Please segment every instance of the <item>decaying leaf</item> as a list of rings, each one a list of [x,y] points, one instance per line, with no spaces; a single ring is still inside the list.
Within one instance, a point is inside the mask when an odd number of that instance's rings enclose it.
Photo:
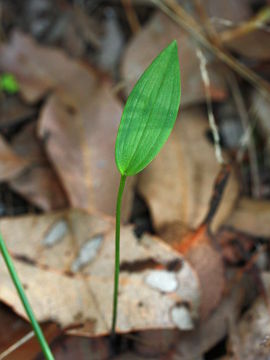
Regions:
[[[9,183],[12,189],[13,189],[34,204],[40,208],[47,211],[53,209],[63,208],[67,206],[67,200],[58,178],[57,177],[47,159],[36,134],[36,125],[33,123],[29,123],[19,134],[13,138],[12,147],[18,155],[19,155],[28,162],[28,166],[16,178],[11,180]]]
[[[170,138],[160,154],[139,177],[139,191],[146,200],[150,208],[154,226],[159,232],[167,231],[172,223],[176,231],[181,232],[187,228],[196,229],[204,219],[207,214],[213,186],[216,176],[219,171],[219,165],[215,158],[213,147],[206,137],[209,128],[207,119],[203,112],[196,109],[181,111]],[[232,173],[226,188],[219,208],[214,218],[212,225],[212,230],[215,231],[218,227],[229,215],[233,207],[238,194],[238,188],[236,180]]]
[[[121,104],[112,94],[110,84],[98,77],[95,73],[78,62],[71,60],[61,51],[46,47],[39,46],[31,39],[16,32],[11,39],[10,43],[0,48],[0,67],[15,74],[19,82],[22,96],[29,101],[36,101],[50,91],[54,92],[44,104],[39,124],[39,134],[44,142],[45,148],[63,185],[68,198],[72,206],[88,210],[97,209],[111,215],[114,214],[119,178],[114,161],[114,144],[122,110]],[[131,190],[134,179],[127,183],[124,202],[123,218],[127,219],[130,211],[132,194]]]
[[[266,200],[257,200],[245,198],[241,198],[227,220],[225,221],[226,225],[231,227],[239,231],[255,236],[270,238],[269,221],[270,223],[270,202]]]
[[[269,360],[270,340],[270,323],[269,304],[268,307],[263,297],[259,297],[252,306],[243,316],[236,326],[234,337],[236,337],[237,343],[237,355],[240,359],[255,360]],[[262,277],[265,286],[268,292],[268,300],[269,298],[269,289],[270,277],[269,273],[264,273]]]
[[[251,12],[249,5],[249,0],[237,0],[239,1],[231,0],[227,0],[226,2],[222,1],[210,0],[204,0],[200,2],[205,6],[205,9],[209,17],[209,20],[212,20],[214,25],[216,24],[215,20],[226,20],[233,23],[237,23],[242,22],[250,18]]]
[[[97,335],[109,333],[111,319],[114,255],[114,225],[111,220],[95,215],[89,215],[80,211],[73,210],[64,212],[39,216],[29,216],[16,219],[5,219],[0,222],[1,231],[13,256],[21,279],[39,321],[54,320],[64,327],[76,327],[71,332],[83,335]],[[157,238],[147,235],[138,241],[133,232],[133,227],[122,227],[121,260],[118,330],[122,332],[141,329],[158,328],[177,328],[185,330],[191,330],[198,315],[200,293],[197,276],[184,258]],[[1,261],[0,270],[1,283],[0,299],[9,305],[19,314],[24,317],[25,315],[4,265]],[[185,315],[181,309],[186,309]]]
[[[6,181],[10,180],[14,178],[23,171],[28,164],[28,162],[14,152],[9,144],[6,142],[2,136],[0,138],[0,181]]]
[[[169,43],[175,38],[179,46],[179,54],[181,74],[182,92],[181,104],[184,105],[205,100],[205,91],[201,76],[199,62],[196,53],[196,46],[192,41],[189,36],[185,34],[183,30],[172,21],[165,15],[158,11],[144,29],[137,34],[128,46],[124,56],[122,70],[123,76],[127,84],[127,95],[144,70],[155,56],[158,53]],[[226,93],[224,85],[220,77],[214,71],[210,64],[209,71],[211,82],[210,92],[213,99],[220,100],[224,98]]]
[[[52,95],[42,110],[39,127],[39,136],[44,139],[45,147],[65,189],[70,202],[73,206],[89,210],[96,208],[106,214],[113,215],[115,211],[115,207],[119,177],[114,160],[114,143],[121,114],[121,107],[112,97],[107,85],[97,84],[95,90],[89,93],[89,101],[81,107],[77,107],[71,111],[68,104],[57,96]],[[132,194],[131,190],[135,179],[129,179],[124,196],[123,218],[127,219],[131,206]]]
[[[249,58],[263,61],[269,60],[270,56],[270,49],[269,47],[270,35],[269,31],[261,29],[253,29],[252,31],[240,32],[240,30],[238,35],[236,30],[235,33],[232,31],[228,31],[221,34],[221,39],[224,45],[232,51],[236,52],[236,53]]]
[[[9,129],[14,126],[19,125],[26,121],[26,119],[32,118],[35,115],[36,111],[35,107],[30,106],[26,104],[18,97],[6,97],[1,99],[0,100],[0,130]]]
[[[179,252],[188,260],[197,273],[199,279],[201,290],[200,313],[200,319],[206,319],[221,301],[224,294],[225,284],[225,270],[221,252],[215,248],[215,244],[207,230],[207,225],[203,225],[197,229],[194,233],[190,233],[183,237],[182,239],[176,236],[174,239],[165,239]]]
[[[176,330],[165,330],[145,331],[140,333],[138,341],[135,342],[135,352],[138,356],[132,356],[132,353],[126,353],[116,359],[132,359],[136,360],[147,359],[158,359],[162,353],[164,359],[187,360],[201,359],[207,351],[224,338],[228,331],[229,324],[231,319],[237,319],[239,316],[243,307],[250,303],[254,298],[254,293],[249,289],[254,288],[255,280],[252,276],[244,276],[239,283],[235,284],[227,294],[223,297],[222,301],[218,307],[210,316],[206,321],[200,322],[194,330],[187,332],[180,332]]]

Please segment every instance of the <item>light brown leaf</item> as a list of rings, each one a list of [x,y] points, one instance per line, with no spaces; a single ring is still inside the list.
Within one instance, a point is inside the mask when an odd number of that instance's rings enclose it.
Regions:
[[[29,216],[16,219],[5,219],[0,222],[1,231],[11,252],[15,258],[15,264],[35,312],[39,321],[54,320],[62,326],[79,326],[71,332],[83,335],[99,335],[108,333],[111,321],[114,251],[114,225],[111,220],[94,215],[90,216],[80,211],[72,211],[37,216]],[[198,280],[190,265],[178,254],[157,238],[146,235],[139,241],[134,235],[132,226],[122,227],[121,250],[121,265],[118,327],[120,332],[142,329],[157,328],[170,328],[191,329],[198,314],[199,294]],[[1,260],[0,271],[1,282],[0,299],[8,304],[19,314],[26,317],[4,265]],[[136,264],[145,266],[136,270]],[[183,316],[183,308],[187,310]]]
[[[150,208],[154,226],[159,231],[165,231],[172,223],[176,231],[181,231],[181,228],[187,228],[196,229],[204,219],[208,211],[211,196],[214,182],[219,170],[219,165],[215,158],[213,146],[207,139],[206,135],[209,128],[207,119],[203,112],[195,109],[189,110],[182,110],[178,118],[171,136],[159,155],[144,171],[139,178],[139,191],[146,200]],[[212,226],[212,230],[216,230],[219,226],[229,215],[234,205],[238,192],[238,187],[234,176],[231,176],[228,183],[219,208],[214,218]]]
[[[147,25],[133,39],[128,46],[124,56],[122,68],[123,77],[127,83],[127,94],[129,93],[137,80],[144,70],[151,62],[154,57],[169,43],[175,38],[178,43],[181,74],[181,79],[182,95],[181,102],[182,106],[187,104],[200,102],[205,100],[205,89],[201,77],[199,61],[196,54],[196,46],[188,35],[186,35],[182,29],[162,13],[158,12],[153,17]],[[211,84],[210,92],[213,99],[220,100],[225,97],[226,91],[222,80],[214,71],[211,65],[208,68],[210,76]]]
[[[238,203],[236,207],[231,214],[225,223],[227,227],[228,226],[235,228],[236,230],[256,236],[258,236],[270,238],[270,232],[269,228],[270,218],[270,202],[266,200],[257,200],[245,198],[241,198]]]
[[[16,178],[11,180],[9,183],[12,189],[13,189],[34,204],[45,211],[67,207],[67,200],[58,178],[52,168],[47,159],[36,134],[36,125],[32,123],[25,127],[18,135],[13,138],[12,145],[17,154],[27,161],[29,165]]]

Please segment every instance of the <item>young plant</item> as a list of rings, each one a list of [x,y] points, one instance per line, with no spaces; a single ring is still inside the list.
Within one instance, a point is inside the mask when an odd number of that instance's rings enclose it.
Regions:
[[[180,103],[181,90],[180,79],[180,73],[177,46],[176,40],[174,41],[159,54],[145,71],[136,84],[130,94],[126,103],[122,116],[116,140],[115,151],[115,158],[116,164],[121,176],[117,199],[116,214],[115,247],[115,263],[114,286],[113,304],[112,333],[114,336],[117,318],[118,291],[119,275],[120,253],[120,222],[121,204],[123,192],[127,176],[135,175],[141,171],[153,160],[167,140],[173,128],[177,115]]]

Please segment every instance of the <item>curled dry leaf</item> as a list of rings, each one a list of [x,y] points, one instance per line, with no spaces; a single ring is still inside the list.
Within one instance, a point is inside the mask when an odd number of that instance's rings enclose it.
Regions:
[[[13,138],[12,147],[16,152],[19,155],[28,162],[28,166],[16,178],[11,180],[9,183],[12,189],[19,193],[33,204],[46,211],[53,209],[57,209],[66,207],[68,203],[65,195],[58,178],[49,163],[37,137],[35,124],[31,123],[25,127],[18,135]]]
[[[269,221],[270,223],[270,202],[266,200],[257,200],[245,198],[241,198],[229,217],[226,221],[225,224],[239,231],[255,236],[270,238]]]
[[[16,219],[5,219],[0,222],[1,231],[13,256],[23,284],[39,321],[54,320],[64,327],[76,327],[70,332],[83,335],[101,335],[109,332],[111,317],[111,298],[113,285],[114,247],[114,224],[108,219],[74,210],[58,213],[39,216],[29,216]],[[200,293],[197,276],[184,258],[158,239],[149,235],[143,237],[140,241],[135,237],[132,226],[122,227],[121,255],[122,259],[120,281],[118,329],[121,332],[153,328],[170,328],[191,329],[198,315]],[[12,307],[21,317],[25,315],[2,261],[0,267],[1,284],[0,299]],[[185,317],[176,311],[182,304],[188,305]],[[170,280],[170,288],[167,281]]]
[[[15,32],[10,43],[0,48],[0,68],[14,73],[19,82],[22,96],[29,101],[36,101],[50,91],[54,93],[45,102],[39,122],[39,134],[44,142],[46,150],[62,183],[70,203],[74,206],[88,210],[95,208],[113,216],[115,210],[116,194],[119,178],[114,161],[114,143],[122,111],[121,105],[113,95],[109,84],[101,80],[95,73],[78,62],[72,60],[59,50],[40,46],[26,36]],[[133,179],[127,185],[124,202],[123,218],[128,218],[131,206]]]
[[[129,93],[139,77],[151,62],[154,57],[175,38],[179,45],[179,54],[181,74],[182,93],[181,104],[184,105],[199,102],[205,99],[205,91],[201,76],[199,62],[196,53],[196,46],[188,35],[185,34],[183,30],[165,15],[158,11],[144,29],[137,34],[128,46],[124,56],[122,67],[122,72],[124,79],[127,83],[127,93]],[[210,90],[212,98],[216,100],[220,100],[224,98],[226,94],[225,88],[222,80],[214,71],[213,67],[210,64],[209,71],[211,82],[211,86]]]
[[[219,170],[219,165],[216,160],[213,147],[207,139],[207,132],[209,129],[208,121],[204,113],[197,109],[180,111],[180,117],[177,121],[170,137],[167,143],[159,155],[143,172],[139,178],[139,191],[146,200],[150,208],[154,226],[160,233],[167,232],[172,223],[176,235],[184,235],[187,228],[196,229],[204,219],[208,211],[211,196],[214,182]],[[228,183],[219,208],[212,222],[212,230],[215,231],[219,226],[229,215],[233,207],[238,194],[238,186],[234,175],[232,174],[229,179]]]
[[[178,237],[170,240],[171,245],[187,259],[195,270],[199,278],[201,290],[200,315],[200,319],[205,320],[218,305],[222,299],[225,287],[225,271],[221,252],[214,248],[214,242],[210,237],[209,233],[207,230],[207,225],[203,225],[197,229],[194,233],[190,233],[180,240]]]
[[[13,179],[21,173],[25,168],[28,164],[28,162],[14,152],[11,147],[3,137],[1,135],[0,140],[0,181],[7,181]]]

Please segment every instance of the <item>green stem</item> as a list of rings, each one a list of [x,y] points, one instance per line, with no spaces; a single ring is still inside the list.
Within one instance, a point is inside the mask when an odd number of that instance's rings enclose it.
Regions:
[[[121,207],[123,191],[125,186],[126,179],[126,175],[121,175],[121,176],[118,193],[116,211],[116,217],[115,240],[115,262],[114,283],[113,306],[112,328],[111,331],[112,335],[115,335],[115,331],[117,318],[118,294],[119,277],[120,259],[120,231],[121,211]]]
[[[13,282],[15,286],[21,301],[27,315],[32,325],[35,334],[39,342],[46,359],[49,360],[55,360],[48,345],[41,329],[37,321],[30,305],[28,301],[22,285],[19,279],[15,268],[4,241],[0,233],[0,250],[1,252],[9,272]]]

